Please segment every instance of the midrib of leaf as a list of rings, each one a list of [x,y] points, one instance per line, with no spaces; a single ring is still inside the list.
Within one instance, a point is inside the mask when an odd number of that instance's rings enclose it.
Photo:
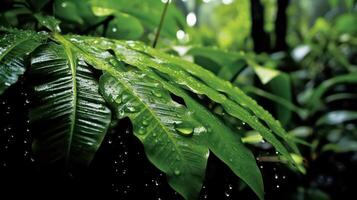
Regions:
[[[66,155],[65,157],[66,161],[66,165],[68,165],[70,159],[69,159],[72,143],[72,141],[74,133],[76,121],[77,103],[78,98],[77,97],[77,91],[76,72],[76,64],[73,58],[73,53],[70,48],[69,48],[66,46],[64,46],[65,52],[68,59],[69,63],[68,62],[71,72],[73,88],[73,99],[72,101],[73,111],[70,118],[71,120],[71,125],[69,134],[68,145],[66,151]]]
[[[184,160],[186,160],[181,151],[177,146],[176,142],[173,141],[175,141],[167,130],[162,124],[155,114],[148,107],[141,99],[138,95],[131,90],[130,89],[125,82],[122,81],[123,79],[121,74],[116,70],[112,67],[106,63],[98,59],[94,58],[90,55],[84,50],[80,47],[67,40],[67,39],[62,36],[58,34],[56,34],[53,36],[65,46],[65,49],[72,49],[70,48],[76,49],[81,52],[86,61],[87,59],[92,65],[93,66],[101,69],[107,72],[114,77],[118,76],[121,78],[116,78],[125,89],[131,93],[136,99],[140,101],[140,102],[151,114],[160,125],[168,136],[175,147],[177,151]]]

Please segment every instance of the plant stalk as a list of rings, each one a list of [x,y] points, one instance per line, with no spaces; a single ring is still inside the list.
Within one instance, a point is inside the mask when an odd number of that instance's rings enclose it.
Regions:
[[[161,31],[164,21],[166,14],[170,1],[171,0],[167,0],[167,2],[165,4],[164,9],[162,13],[160,21],[155,37],[152,47],[155,48],[157,44],[158,40],[160,36]]]

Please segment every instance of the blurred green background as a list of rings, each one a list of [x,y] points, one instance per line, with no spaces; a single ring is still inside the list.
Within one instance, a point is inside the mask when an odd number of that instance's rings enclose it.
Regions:
[[[296,175],[291,194],[285,195],[292,199],[303,200],[353,199],[349,194],[354,194],[357,162],[357,29],[357,0],[173,0],[168,7],[157,48],[199,64],[224,79],[229,80],[243,89],[276,117],[296,140],[304,156],[296,159],[307,168],[307,175]],[[31,0],[23,1],[2,0],[0,19],[0,25],[26,28],[43,29],[34,19],[32,13],[42,12],[53,15],[61,21],[62,32],[67,33],[102,36],[116,39],[139,40],[151,45],[154,40],[166,0]],[[260,151],[272,148],[263,142],[259,134],[250,130],[229,117],[223,116],[224,122],[246,136],[242,139]],[[275,162],[275,155],[261,156],[260,162]],[[220,107],[212,104],[211,108],[218,113],[223,112]]]

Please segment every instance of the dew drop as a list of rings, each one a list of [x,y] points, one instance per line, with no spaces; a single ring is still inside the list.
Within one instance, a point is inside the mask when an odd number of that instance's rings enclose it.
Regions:
[[[194,128],[187,123],[181,123],[179,124],[175,124],[175,127],[176,131],[183,135],[191,135],[193,132]]]
[[[176,169],[175,171],[174,169],[174,173],[177,177],[178,176],[181,174],[180,170]]]
[[[148,120],[143,120],[142,123],[145,127],[146,126],[149,124]]]
[[[131,106],[127,106],[129,107],[126,107],[126,111],[129,112],[133,113],[137,111],[136,110],[135,107]]]
[[[140,135],[146,134],[145,133],[145,129],[146,128],[143,127],[139,128],[138,133]]]

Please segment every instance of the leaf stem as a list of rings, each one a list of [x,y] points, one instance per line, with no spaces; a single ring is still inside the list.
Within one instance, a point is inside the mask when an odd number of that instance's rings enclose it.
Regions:
[[[171,0],[167,0],[165,4],[164,10],[163,10],[160,21],[155,37],[154,41],[152,46],[154,47],[152,48],[155,48],[157,44],[158,40],[160,36],[161,31],[163,24],[166,14],[169,4]]]

